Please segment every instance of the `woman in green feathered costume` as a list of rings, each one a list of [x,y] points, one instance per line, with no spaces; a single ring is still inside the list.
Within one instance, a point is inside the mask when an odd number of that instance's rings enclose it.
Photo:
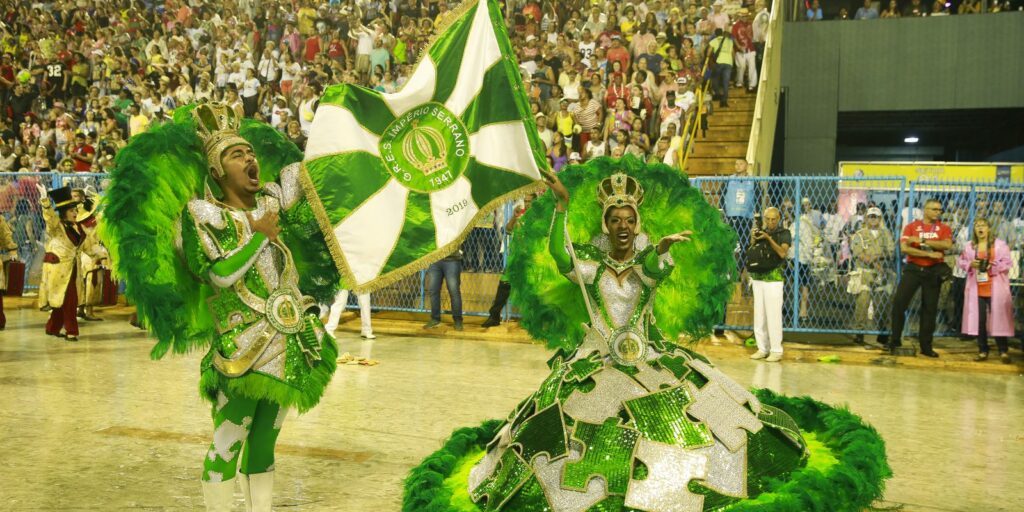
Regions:
[[[119,274],[127,281],[127,296],[139,306],[139,319],[159,338],[152,357],[160,358],[170,350],[181,353],[196,349],[208,349],[201,363],[200,392],[212,405],[214,439],[203,461],[202,484],[208,511],[230,511],[237,474],[248,511],[271,510],[275,443],[289,408],[307,411],[318,403],[336,367],[337,346],[318,319],[316,305],[332,295],[340,279],[330,260],[299,181],[301,152],[269,126],[251,121],[241,126],[234,110],[224,104],[208,103],[176,112],[175,121],[135,137],[119,155],[106,198],[103,232]]]
[[[540,511],[583,512],[587,511],[820,510],[858,510],[880,496],[883,478],[889,474],[880,437],[848,412],[832,410],[806,399],[798,402],[759,391],[757,396],[724,375],[703,357],[678,342],[680,335],[697,340],[713,328],[732,288],[734,234],[679,171],[627,157],[621,160],[602,158],[568,170],[549,178],[554,194],[539,199],[524,217],[512,253],[509,272],[514,301],[523,313],[522,326],[557,351],[550,361],[551,375],[506,420],[456,432],[446,446],[413,471],[407,482],[404,510],[417,512]]]

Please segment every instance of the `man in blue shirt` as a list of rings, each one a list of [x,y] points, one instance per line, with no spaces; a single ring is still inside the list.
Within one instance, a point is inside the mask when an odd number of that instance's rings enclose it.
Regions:
[[[877,9],[873,4],[872,0],[864,0],[863,6],[858,9],[855,14],[855,19],[859,20],[866,19],[875,19],[879,17],[879,14]]]
[[[735,173],[728,183],[723,201],[723,207],[726,219],[737,235],[738,245],[738,264],[741,271],[745,268],[745,259],[746,247],[756,209],[756,202],[755,198],[756,184],[755,180],[743,179],[748,177],[748,165],[745,159],[737,158],[735,164]]]
[[[806,13],[806,17],[808,21],[819,21],[823,19],[823,12],[819,2],[819,0],[814,0],[812,4],[811,8],[807,9]]]

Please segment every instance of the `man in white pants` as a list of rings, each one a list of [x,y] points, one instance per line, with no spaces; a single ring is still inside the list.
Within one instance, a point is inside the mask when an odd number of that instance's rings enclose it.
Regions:
[[[345,289],[338,292],[333,303],[330,308],[327,322],[325,324],[325,328],[328,333],[332,333],[337,329],[341,315],[345,309],[349,296],[349,290]],[[370,294],[357,294],[357,301],[360,309],[361,329],[361,337],[368,339],[374,339],[376,338],[372,332],[371,319],[371,307]]]
[[[737,73],[735,77],[737,87],[743,87],[745,81],[747,90],[752,92],[757,87],[758,73],[756,58],[756,50],[753,32],[753,27],[748,9],[743,7],[738,14],[738,20],[733,24],[732,32],[735,43],[735,59]]]
[[[786,255],[791,243],[791,235],[788,230],[779,227],[781,214],[777,208],[767,208],[762,216],[763,225],[752,230],[752,242],[747,254],[747,267],[750,273],[754,299],[754,335],[758,349],[750,358],[757,360],[763,359],[768,362],[779,362],[783,357],[782,336],[784,283],[783,270]]]

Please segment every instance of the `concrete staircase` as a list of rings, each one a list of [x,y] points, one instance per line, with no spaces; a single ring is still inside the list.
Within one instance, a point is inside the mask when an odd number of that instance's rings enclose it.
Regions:
[[[735,159],[745,158],[753,119],[756,97],[756,93],[747,93],[745,89],[733,88],[729,92],[729,107],[721,108],[715,100],[712,114],[708,116],[708,131],[706,137],[698,130],[692,153],[687,161],[685,172],[690,176],[713,175],[729,175],[735,170]]]

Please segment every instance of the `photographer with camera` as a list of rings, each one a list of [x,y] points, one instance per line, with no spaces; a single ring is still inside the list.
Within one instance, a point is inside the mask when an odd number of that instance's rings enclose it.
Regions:
[[[792,242],[790,231],[780,227],[781,213],[776,207],[769,207],[764,212],[760,219],[755,219],[756,223],[751,235],[751,244],[747,251],[746,260],[754,297],[754,335],[758,349],[750,358],[756,360],[763,359],[768,362],[779,362],[783,357],[782,336],[784,284],[783,267],[787,253]]]
[[[1001,361],[1007,364],[1011,362],[1008,352],[1008,337],[1014,334],[1013,299],[1010,288],[1008,273],[1013,263],[1009,247],[1005,241],[996,238],[986,218],[977,218],[974,223],[973,236],[959,257],[957,265],[968,273],[964,294],[962,333],[977,337],[979,352],[974,361],[985,361],[988,357],[989,348],[987,339],[990,334],[995,338]]]

